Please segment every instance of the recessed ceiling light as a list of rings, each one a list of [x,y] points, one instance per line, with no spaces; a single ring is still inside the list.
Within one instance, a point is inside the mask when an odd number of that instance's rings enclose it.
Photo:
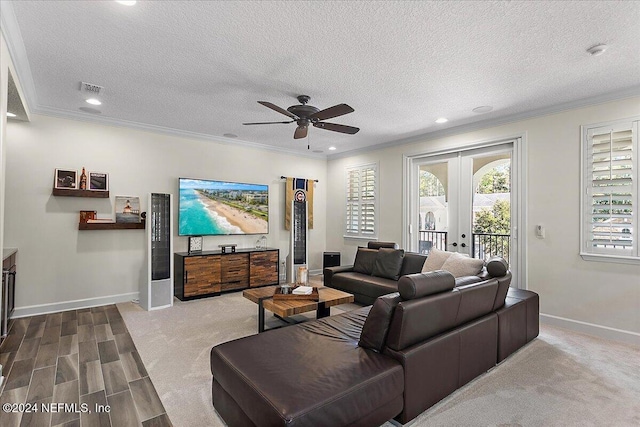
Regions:
[[[16,117],[16,114],[9,112],[6,113],[7,117],[12,117],[10,118]]]
[[[231,138],[235,138],[239,137],[235,134],[231,133],[227,133],[223,134],[224,137]]]
[[[90,98],[86,100],[86,102],[92,105],[96,105],[97,106],[102,104],[103,103],[99,100],[95,98]]]
[[[587,49],[587,51],[590,55],[594,56],[598,56],[605,52],[607,50],[608,46],[605,44],[599,44],[591,47]]]
[[[132,6],[136,4],[136,0],[114,0],[117,2],[123,5],[128,6]]]
[[[442,118],[438,118],[435,122],[439,124],[445,123],[449,120],[443,117]]]
[[[336,150],[336,147],[334,146],[332,146],[328,148],[331,152],[332,151]]]
[[[491,106],[481,106],[474,108],[472,111],[475,113],[486,113],[492,111],[493,107]]]

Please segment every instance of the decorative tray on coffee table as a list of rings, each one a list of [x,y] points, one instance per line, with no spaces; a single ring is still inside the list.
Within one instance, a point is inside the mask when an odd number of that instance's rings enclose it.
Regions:
[[[312,293],[307,295],[299,295],[290,293],[286,294],[282,293],[281,287],[277,287],[274,293],[273,300],[281,300],[279,301],[286,300],[304,300],[319,301],[319,295],[317,287],[313,287]],[[290,287],[290,291],[293,291],[298,286]]]

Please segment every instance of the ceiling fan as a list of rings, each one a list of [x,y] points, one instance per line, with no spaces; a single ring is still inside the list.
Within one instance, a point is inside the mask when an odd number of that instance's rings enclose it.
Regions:
[[[360,129],[355,127],[332,123],[322,121],[354,112],[353,108],[346,104],[340,104],[321,110],[316,107],[307,104],[311,98],[306,95],[301,95],[297,97],[300,105],[291,106],[286,110],[269,102],[263,101],[258,101],[258,103],[273,110],[290,117],[292,121],[272,122],[242,123],[244,125],[281,124],[286,124],[296,122],[298,125],[294,133],[294,139],[306,138],[308,131],[308,127],[310,124],[318,128],[348,134],[356,134]]]

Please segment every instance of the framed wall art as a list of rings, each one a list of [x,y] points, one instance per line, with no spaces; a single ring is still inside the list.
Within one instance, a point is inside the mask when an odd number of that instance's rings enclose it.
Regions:
[[[89,190],[100,191],[109,191],[109,182],[107,173],[95,172],[89,172],[89,176],[88,179],[89,183],[88,188]]]
[[[116,223],[141,223],[140,212],[140,202],[139,197],[131,196],[116,196],[115,201],[116,219]]]
[[[78,189],[78,176],[77,171],[73,170],[63,169],[55,169],[54,182],[54,188],[59,189]]]

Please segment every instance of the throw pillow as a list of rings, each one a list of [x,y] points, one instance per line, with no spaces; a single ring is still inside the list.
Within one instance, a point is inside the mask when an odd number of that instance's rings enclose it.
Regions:
[[[477,259],[466,256],[459,253],[453,253],[445,262],[440,269],[451,272],[450,273],[455,277],[469,276],[476,275],[480,272],[484,265],[484,261],[480,259]]]
[[[399,276],[402,265],[404,254],[404,250],[400,249],[380,248],[378,252],[372,274],[374,276],[386,278],[394,280],[398,280],[400,276]]]
[[[423,273],[442,269],[445,262],[454,252],[443,251],[436,248],[432,248],[423,266],[422,271]]]
[[[380,353],[384,346],[390,323],[395,307],[401,300],[400,296],[397,292],[393,294],[385,295],[377,298],[374,303],[364,323],[358,345],[361,347],[370,349]]]
[[[378,251],[373,249],[358,248],[355,259],[353,268],[354,272],[370,275],[372,274],[377,256]]]

